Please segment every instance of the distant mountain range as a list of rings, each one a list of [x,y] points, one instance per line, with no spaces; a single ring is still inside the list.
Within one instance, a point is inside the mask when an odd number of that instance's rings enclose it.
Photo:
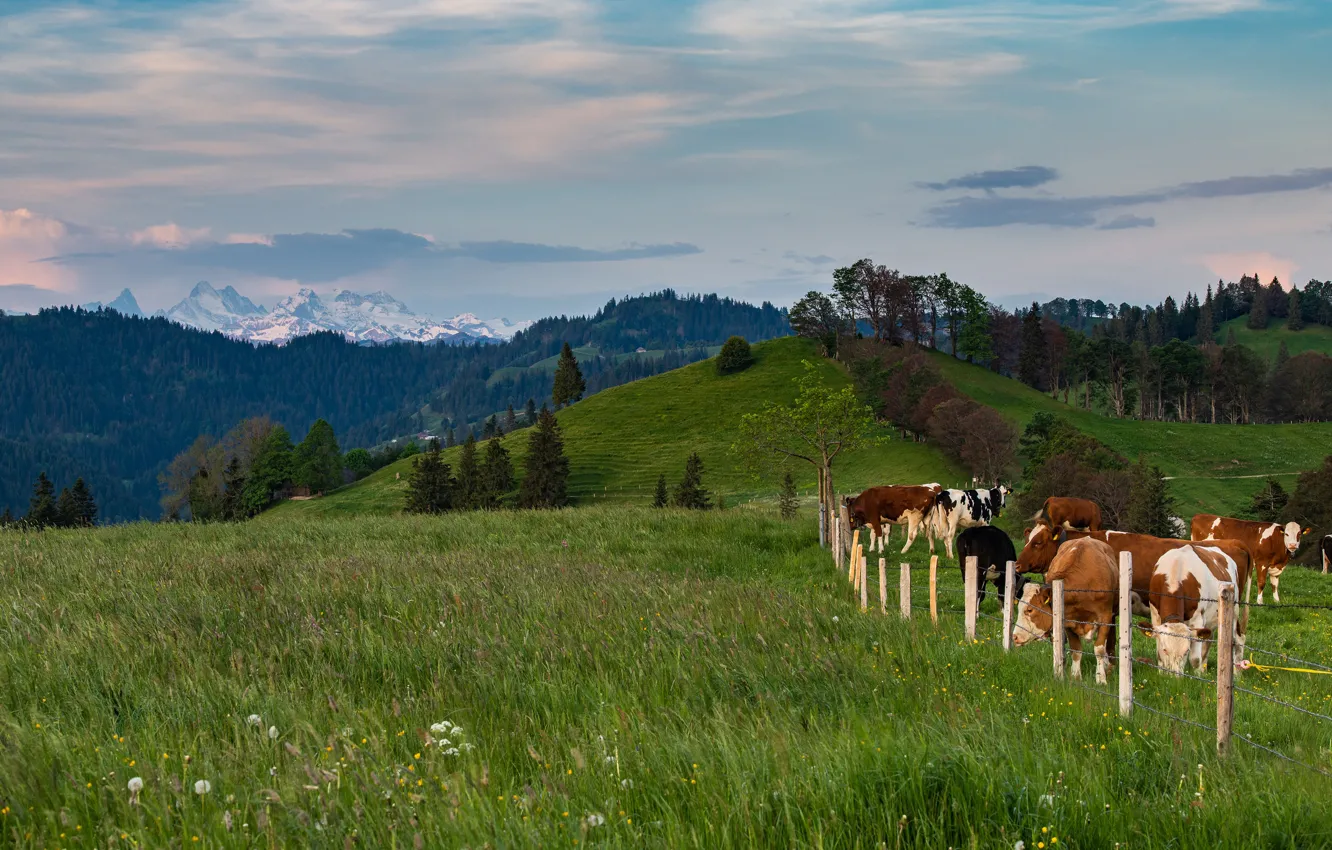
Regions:
[[[294,338],[323,331],[337,332],[357,343],[371,344],[404,341],[453,344],[480,341],[504,341],[531,325],[530,321],[513,322],[506,318],[483,320],[468,312],[442,321],[418,315],[401,302],[382,291],[365,294],[336,289],[330,301],[306,287],[280,301],[271,311],[255,303],[229,285],[220,290],[201,280],[180,303],[154,314],[182,325],[256,343],[284,344]],[[145,316],[131,292],[127,288],[110,303],[93,302],[82,306],[87,310],[110,309],[129,316]]]

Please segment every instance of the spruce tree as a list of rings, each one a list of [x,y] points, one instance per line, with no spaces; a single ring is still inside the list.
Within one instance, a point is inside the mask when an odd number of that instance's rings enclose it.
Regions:
[[[661,474],[657,481],[652,504],[654,508],[663,508],[667,506],[669,498],[665,474]]]
[[[798,504],[796,489],[792,474],[788,471],[784,477],[779,495],[779,507],[782,518],[789,520],[796,516]]]
[[[495,415],[493,415],[486,419],[483,426],[482,439],[489,440],[497,435],[498,422]]]
[[[453,497],[456,486],[449,465],[444,463],[436,442],[432,450],[416,456],[412,462],[412,469],[408,481],[405,510],[410,513],[437,514],[450,510],[453,506]]]
[[[504,432],[510,433],[517,428],[517,419],[515,411],[511,402],[507,408],[504,421]]]
[[[1262,330],[1267,328],[1269,319],[1268,294],[1260,285],[1254,294],[1246,326],[1251,329]]]
[[[1022,382],[1034,388],[1039,388],[1045,374],[1048,357],[1047,347],[1039,305],[1034,303],[1023,318],[1018,369],[1019,377]]]
[[[529,397],[525,407],[525,425],[530,426],[535,424],[537,420],[537,411],[534,398]]]
[[[1289,294],[1287,328],[1292,331],[1301,331],[1304,327],[1304,321],[1302,313],[1302,296],[1298,288],[1293,287]]]
[[[1172,518],[1175,511],[1174,503],[1168,492],[1168,484],[1164,479],[1159,468],[1147,465],[1142,456],[1130,470],[1131,481],[1129,501],[1125,513],[1125,530],[1130,532],[1168,538],[1175,534]]]
[[[487,443],[482,469],[482,478],[484,486],[484,508],[493,509],[501,506],[503,497],[513,488],[514,479],[512,462],[501,438],[494,438]]]
[[[484,491],[475,437],[469,434],[461,449],[458,461],[456,496],[454,503],[457,508],[465,510],[482,508],[484,499]]]
[[[525,460],[525,474],[520,486],[519,505],[524,508],[555,508],[568,504],[567,483],[569,472],[569,462],[564,453],[562,438],[557,420],[552,412],[543,406],[529,440],[528,454]]]
[[[1257,520],[1265,522],[1276,522],[1289,501],[1289,496],[1279,482],[1274,479],[1267,479],[1265,486],[1252,497],[1250,508],[1250,512]]]
[[[586,389],[586,385],[576,358],[569,344],[564,342],[555,372],[552,399],[557,409],[565,405],[574,403],[581,399]]]
[[[1290,356],[1286,342],[1284,339],[1280,341],[1274,365],[1274,372],[1280,370],[1289,361]]]
[[[1199,344],[1214,343],[1215,329],[1213,311],[1210,300],[1200,308],[1195,334]]]
[[[28,525],[40,529],[54,526],[59,518],[55,495],[54,485],[47,477],[45,472],[41,472],[35,484],[26,519]]]
[[[321,418],[314,422],[304,440],[295,448],[293,480],[295,484],[309,488],[311,494],[333,489],[342,484],[342,457],[333,429],[327,421]]]
[[[72,528],[78,526],[78,511],[73,494],[69,488],[62,488],[57,501],[57,517],[55,525],[61,528]]]
[[[72,489],[77,513],[77,525],[84,527],[90,527],[95,525],[98,511],[95,499],[83,478],[78,477]]]
[[[453,427],[450,427],[447,432],[445,444],[445,448],[454,448],[457,444],[456,435]]]
[[[0,513],[0,528],[6,528],[16,525],[16,520],[10,508],[7,505],[4,509],[3,513]]]
[[[711,503],[709,495],[703,486],[702,478],[704,469],[702,459],[695,451],[688,458],[686,462],[684,476],[672,495],[672,503],[677,507],[691,509],[707,509],[711,507]]]

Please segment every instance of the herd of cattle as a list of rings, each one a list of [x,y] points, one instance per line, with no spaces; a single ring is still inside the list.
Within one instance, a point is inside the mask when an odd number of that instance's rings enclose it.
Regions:
[[[951,558],[955,548],[960,567],[973,555],[979,564],[978,601],[983,601],[987,580],[1003,595],[1008,561],[1016,563],[1014,597],[1020,600],[1014,643],[1019,646],[1049,637],[1053,627],[1050,582],[1064,580],[1066,630],[1074,678],[1079,678],[1083,642],[1091,643],[1097,662],[1096,680],[1104,684],[1110,660],[1109,643],[1118,609],[1120,552],[1132,555],[1131,610],[1151,618],[1138,627],[1155,640],[1160,667],[1182,674],[1186,660],[1198,671],[1205,670],[1210,642],[1217,630],[1222,586],[1228,584],[1241,593],[1251,576],[1256,579],[1259,605],[1270,577],[1274,600],[1279,601],[1279,578],[1306,533],[1297,523],[1258,522],[1203,514],[1193,516],[1188,539],[1165,538],[1104,529],[1100,508],[1089,499],[1049,497],[1025,531],[1023,550],[1018,554],[1008,534],[990,525],[1004,508],[1010,489],[1002,485],[988,490],[953,490],[936,484],[874,487],[843,501],[853,528],[868,528],[870,545],[881,553],[893,525],[906,526],[905,554],[923,529],[932,552],[940,539]],[[1234,663],[1243,661],[1245,617],[1233,621]],[[1327,535],[1320,544],[1325,573],[1332,558],[1332,535]],[[1043,573],[1045,583],[1027,582],[1023,574]],[[1175,519],[1181,538],[1185,524]]]

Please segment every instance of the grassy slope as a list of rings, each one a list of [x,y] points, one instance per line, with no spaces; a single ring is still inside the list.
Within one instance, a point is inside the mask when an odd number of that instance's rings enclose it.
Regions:
[[[1127,724],[1116,715],[1114,698],[1052,681],[1048,643],[1002,654],[993,620],[981,619],[978,646],[961,642],[957,571],[942,571],[942,628],[857,611],[815,540],[811,516],[786,524],[761,507],[702,515],[607,506],[565,512],[312,520],[212,526],[164,525],[0,536],[9,557],[0,579],[7,610],[0,626],[0,829],[12,846],[321,846],[398,847],[671,847],[981,848],[1046,847],[1313,847],[1327,842],[1326,780],[1244,746],[1218,761],[1211,734],[1140,711]],[[1235,729],[1308,761],[1332,766],[1328,725],[1237,694]],[[1253,614],[1251,643],[1325,661],[1332,625],[1324,611],[1264,611]],[[1137,699],[1202,723],[1214,722],[1211,687],[1137,668]],[[1328,677],[1245,673],[1240,683],[1327,712],[1332,690]],[[460,723],[475,750],[452,756],[423,743],[430,723]],[[1298,569],[1286,583],[1292,599],[1332,602],[1324,577]],[[141,805],[128,806],[126,780],[143,778]],[[591,812],[607,821],[585,832],[579,823]],[[191,792],[199,778],[212,784],[203,800]],[[918,573],[915,602],[926,602]]]
[[[508,366],[495,370],[487,381],[487,385],[493,385],[501,380],[509,378],[528,370],[554,373],[557,369],[559,358],[558,354],[537,362],[528,367]],[[654,349],[641,352],[630,352],[614,355],[615,362],[620,363],[630,359],[640,358],[650,360],[660,359],[666,352],[662,349]],[[576,360],[581,364],[594,360],[599,355],[599,349],[594,346],[583,346],[572,349]],[[708,356],[714,356],[720,351],[721,346],[706,346]]]
[[[1286,342],[1288,351],[1292,356],[1307,351],[1318,351],[1332,356],[1332,328],[1319,325],[1307,325],[1302,331],[1291,331],[1286,328],[1284,320],[1273,320],[1268,329],[1257,332],[1246,327],[1247,317],[1240,317],[1222,324],[1218,330],[1216,341],[1224,344],[1229,332],[1233,330],[1237,343],[1250,347],[1270,362],[1274,361],[1281,342]]]
[[[1259,425],[1241,426],[1119,420],[1074,408],[1012,380],[940,354],[936,363],[960,390],[1024,425],[1038,409],[1058,413],[1133,460],[1141,453],[1168,476],[1178,476],[1171,486],[1182,517],[1198,512],[1233,513],[1247,508],[1251,497],[1261,486],[1261,479],[1235,479],[1222,476],[1277,474],[1284,485],[1293,486],[1296,473],[1315,467],[1332,449],[1332,422],[1307,425]]]
[[[680,478],[687,453],[697,450],[704,460],[706,487],[735,499],[773,492],[773,484],[756,482],[749,473],[738,467],[729,449],[736,436],[733,427],[743,414],[757,410],[770,401],[781,403],[793,400],[802,359],[812,361],[831,385],[846,385],[849,380],[838,366],[820,357],[810,341],[789,337],[754,345],[756,362],[749,370],[730,376],[718,376],[710,360],[598,393],[558,413],[571,466],[570,493],[582,503],[603,499],[649,503],[658,475],[664,473],[672,486]],[[834,467],[838,489],[848,491],[884,482],[959,481],[962,473],[932,446],[893,440],[848,456]],[[275,515],[298,512],[307,515],[327,514],[390,513],[401,510],[411,459],[388,466],[360,482],[318,499],[281,505]],[[522,428],[505,439],[519,470],[526,448],[527,432]],[[814,487],[813,467],[792,469],[803,491]],[[457,449],[445,453],[456,468]]]

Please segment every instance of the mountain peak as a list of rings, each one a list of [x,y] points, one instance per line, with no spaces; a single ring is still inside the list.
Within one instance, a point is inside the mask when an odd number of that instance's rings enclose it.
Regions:
[[[143,317],[144,314],[133,294],[128,288],[124,288],[118,296],[112,301],[106,305],[108,309],[113,309],[127,316],[138,317]]]
[[[210,295],[217,296],[217,292],[208,281],[198,281],[189,294],[188,298],[196,298]]]

